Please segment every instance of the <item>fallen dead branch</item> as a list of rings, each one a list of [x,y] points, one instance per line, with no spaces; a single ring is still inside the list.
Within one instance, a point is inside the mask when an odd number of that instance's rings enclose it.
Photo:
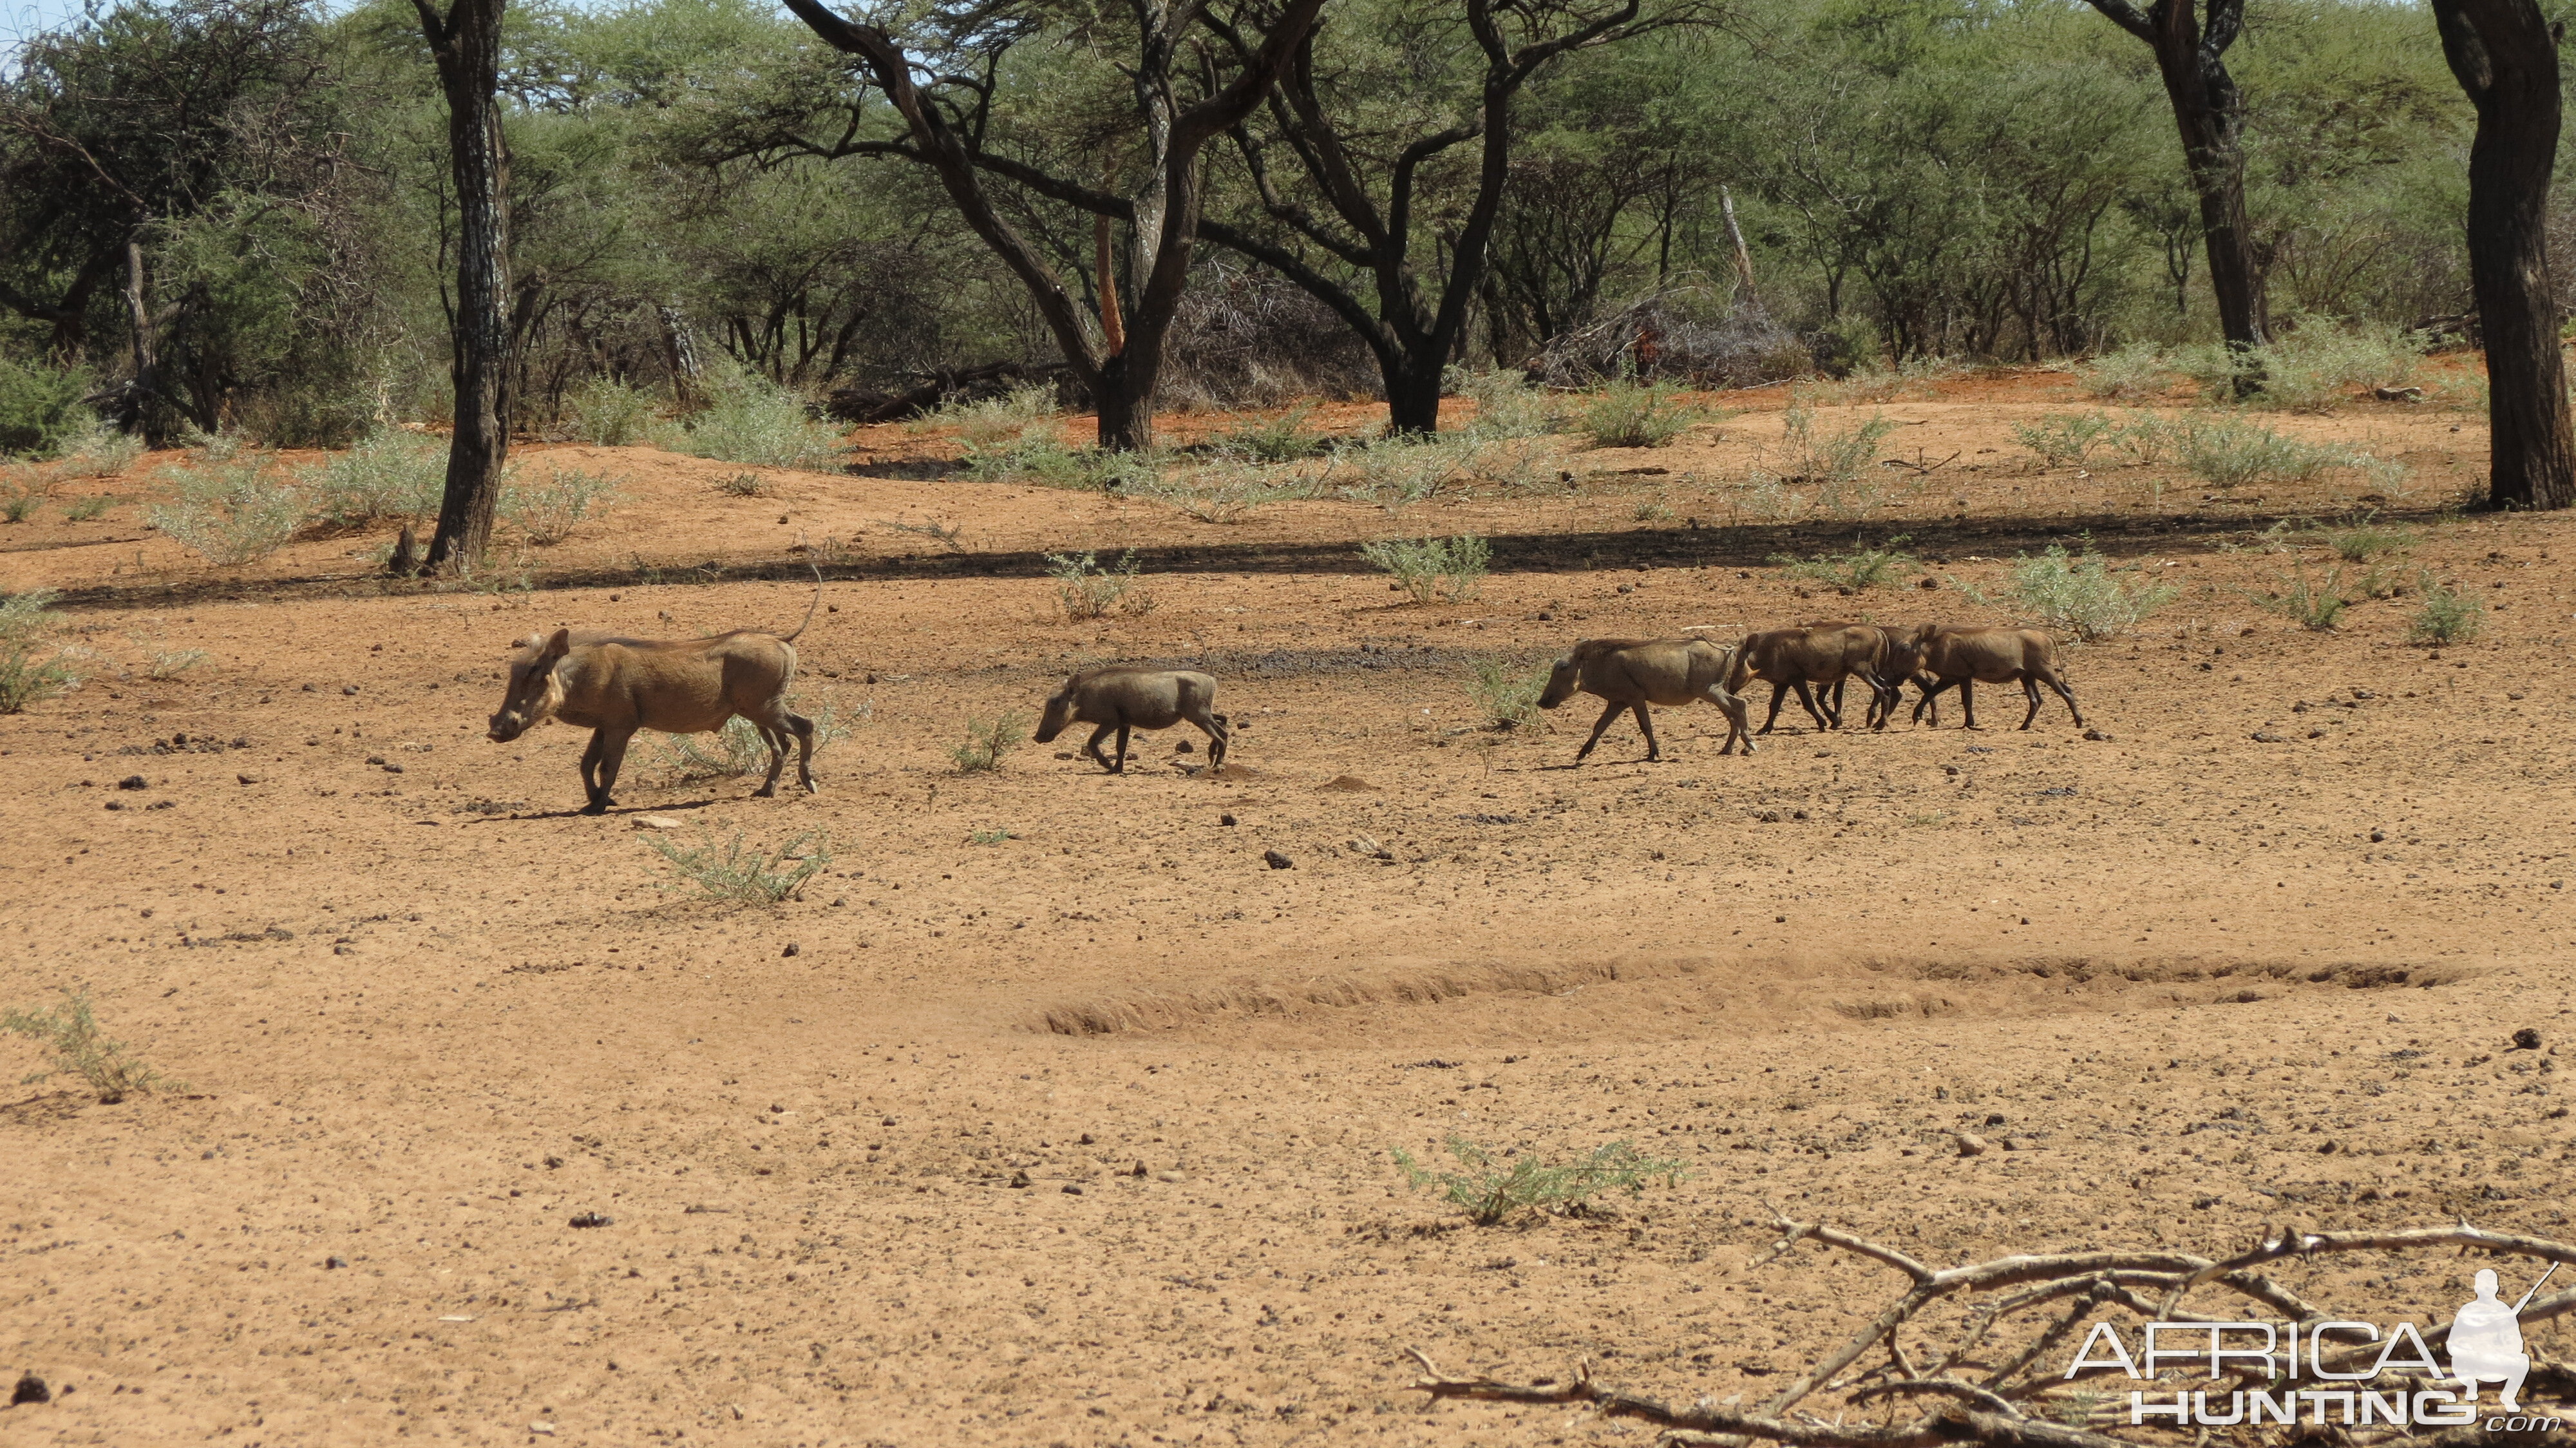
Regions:
[[[2546,1238],[2458,1226],[2382,1232],[2318,1232],[2267,1226],[2253,1248],[2215,1257],[2162,1249],[2019,1255],[1939,1270],[1894,1247],[1817,1222],[1794,1222],[1774,1212],[1779,1236],[1746,1269],[1766,1267],[1808,1242],[1870,1260],[1906,1276],[1909,1287],[1849,1340],[1752,1412],[1704,1399],[1683,1408],[1593,1380],[1589,1362],[1578,1364],[1571,1380],[1519,1384],[1443,1373],[1421,1350],[1410,1350],[1425,1374],[1411,1386],[1433,1397],[1533,1404],[1590,1404],[1606,1416],[1637,1418],[1668,1430],[1667,1443],[1742,1443],[1748,1439],[1813,1448],[1903,1448],[1962,1440],[2002,1448],[2125,1448],[2148,1437],[2146,1428],[2124,1437],[2097,1430],[2114,1411],[2098,1388],[2116,1366],[2043,1367],[2090,1324],[2125,1321],[2269,1327],[2277,1340],[2314,1344],[2286,1364],[2241,1353],[2190,1384],[2220,1398],[2237,1389],[2352,1388],[2351,1373],[2391,1347],[2374,1326],[2315,1304],[2258,1269],[2358,1252],[2435,1249],[2576,1265],[2576,1247]],[[2520,1411],[2550,1419],[2547,1432],[2515,1435],[2522,1441],[2570,1442],[2563,1418],[2533,1404],[2576,1400],[2576,1370],[2525,1343],[2530,1365]],[[2413,1392],[2458,1381],[2429,1375],[2401,1360],[2388,1362],[2371,1386]],[[1972,1297],[1941,1342],[1901,1342],[1939,1304]],[[2527,1325],[2576,1311],[2576,1288],[2523,1303],[2516,1320]],[[2334,1433],[2341,1442],[2367,1446],[2403,1435],[2421,1445],[2468,1437],[2391,1428]],[[1840,1395],[1841,1407],[1830,1422],[1797,1406],[1817,1392]],[[2184,1300],[2204,1289],[2228,1294],[2221,1312],[2194,1310]],[[2037,1330],[2010,1350],[1989,1348],[1999,1333],[2029,1324]],[[2417,1333],[2429,1352],[2440,1352],[2452,1331],[2447,1323]],[[1928,1400],[1920,1416],[1899,1420],[1897,1403]],[[1845,1421],[1872,1407],[1888,1415],[1876,1424]],[[1878,1348],[1887,1360],[1845,1376]]]

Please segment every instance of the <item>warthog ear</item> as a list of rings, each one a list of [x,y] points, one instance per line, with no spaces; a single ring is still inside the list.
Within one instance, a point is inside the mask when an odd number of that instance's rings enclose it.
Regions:
[[[560,657],[568,653],[570,645],[568,628],[559,628],[545,643],[543,657]]]

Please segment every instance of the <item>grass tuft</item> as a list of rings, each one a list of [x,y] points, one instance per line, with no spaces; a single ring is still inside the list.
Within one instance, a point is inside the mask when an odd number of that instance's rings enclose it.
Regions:
[[[1390,1154],[1412,1187],[1436,1187],[1476,1225],[1493,1226],[1524,1210],[1573,1208],[1606,1191],[1625,1189],[1635,1195],[1657,1180],[1669,1188],[1685,1177],[1685,1162],[1644,1157],[1625,1140],[1612,1142],[1568,1162],[1551,1163],[1536,1152],[1516,1152],[1507,1163],[1498,1164],[1494,1152],[1454,1135],[1445,1144],[1462,1169],[1457,1171],[1426,1169],[1401,1149]]]
[[[1848,596],[1888,582],[1892,575],[1914,569],[1920,562],[1915,556],[1902,551],[1899,546],[1909,540],[1909,535],[1897,535],[1878,548],[1855,547],[1840,554],[1821,554],[1802,561],[1787,555],[1772,555],[1770,562],[1786,565],[1789,575],[1831,587]]]
[[[1712,419],[1709,410],[1677,401],[1679,387],[1663,382],[1646,385],[1616,380],[1582,402],[1576,412],[1575,427],[1597,447],[1643,448],[1665,446],[1691,427]]]
[[[2430,571],[2426,570],[2419,577],[2419,589],[2424,601],[2410,621],[2409,641],[2417,644],[2442,645],[2472,641],[2481,633],[2483,622],[2483,607],[2474,595],[2457,587],[2436,582]]]
[[[1115,612],[1141,616],[1156,606],[1151,592],[1135,587],[1140,567],[1130,549],[1113,568],[1100,565],[1093,552],[1048,556],[1050,578],[1055,581],[1058,602],[1068,620],[1098,619]]]
[[[275,475],[269,458],[250,453],[185,475],[173,502],[148,509],[149,522],[167,536],[219,567],[239,566],[271,556],[288,542],[306,517],[302,498]]]
[[[682,846],[656,836],[645,842],[668,863],[677,880],[670,888],[693,886],[710,897],[751,903],[774,904],[796,895],[807,881],[831,865],[828,837],[816,832],[801,834],[771,852],[747,844],[740,831],[721,845],[702,824],[696,846]]]
[[[949,754],[959,774],[998,772],[1003,757],[1028,738],[1028,723],[1023,714],[1014,711],[1005,713],[988,723],[971,717],[966,722],[964,743],[950,747]]]
[[[1551,672],[1548,664],[1518,670],[1496,659],[1472,660],[1465,690],[1488,725],[1497,730],[1510,730],[1531,724],[1540,717],[1538,703]]]
[[[1490,549],[1485,539],[1474,534],[1450,537],[1378,540],[1362,544],[1361,555],[1369,564],[1394,577],[1395,585],[1419,604],[1461,601],[1478,597],[1490,563]]]
[[[2139,579],[2124,581],[2112,575],[2108,559],[2088,547],[2082,555],[2071,557],[2062,545],[2051,545],[2041,556],[2022,555],[2013,562],[1999,600],[1953,577],[1951,585],[1980,605],[2006,604],[2048,628],[2088,642],[2125,633],[2179,594],[2178,587]]]
[[[2014,423],[2010,429],[2017,443],[2038,456],[2043,469],[2082,465],[2094,450],[2111,440],[2118,426],[2101,412],[2081,414],[2053,414],[2029,423]]]
[[[582,521],[613,506],[620,498],[614,478],[584,471],[549,468],[549,482],[525,489],[505,485],[496,509],[503,519],[519,529],[530,545],[550,547],[565,540]]]
[[[53,1054],[51,1068],[23,1077],[25,1084],[36,1084],[59,1072],[78,1076],[102,1104],[116,1104],[130,1094],[164,1090],[185,1091],[184,1083],[165,1078],[152,1066],[128,1054],[124,1045],[103,1037],[86,993],[66,988],[61,1005],[32,1011],[12,1009],[0,1013],[0,1030],[34,1039]]]
[[[0,715],[19,714],[30,704],[59,695],[78,685],[82,678],[65,651],[48,643],[46,638],[60,624],[60,616],[49,607],[58,594],[51,590],[38,589],[0,599]]]
[[[812,471],[836,471],[845,448],[839,429],[813,419],[801,396],[757,379],[745,378],[719,391],[707,408],[689,420],[687,431],[675,440],[675,450],[703,458],[762,467]]]
[[[312,511],[322,521],[336,527],[359,527],[390,519],[409,519],[436,514],[443,500],[449,448],[442,440],[392,428],[367,435],[308,478]]]

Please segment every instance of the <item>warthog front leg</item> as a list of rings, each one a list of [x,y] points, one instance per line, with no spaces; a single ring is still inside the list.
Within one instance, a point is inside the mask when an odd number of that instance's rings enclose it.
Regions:
[[[1740,739],[1747,754],[1754,752],[1756,748],[1748,722],[1748,705],[1741,695],[1729,692],[1721,683],[1711,687],[1701,696],[1719,709],[1728,722],[1728,732],[1720,754],[1731,754]]]
[[[1629,707],[1625,702],[1614,701],[1609,703],[1597,721],[1588,739],[1579,749],[1574,762],[1578,765],[1593,751],[1609,724]]]
[[[590,801],[582,812],[595,815],[605,813],[615,802],[611,794],[634,730],[611,730],[603,728],[595,731],[583,759],[583,774]]]
[[[1115,748],[1115,762],[1111,767],[1111,772],[1123,774],[1129,751],[1131,725],[1122,718],[1117,727],[1117,736]]]
[[[1113,764],[1101,751],[1100,744],[1118,725],[1111,723],[1102,723],[1094,730],[1084,746],[1084,753],[1096,761],[1104,770],[1114,773],[1119,772],[1119,767]],[[1123,760],[1123,738],[1121,748]]]

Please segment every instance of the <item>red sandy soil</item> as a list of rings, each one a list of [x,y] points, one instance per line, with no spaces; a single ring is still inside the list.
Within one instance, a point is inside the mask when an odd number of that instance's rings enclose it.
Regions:
[[[1952,461],[1869,520],[1928,559],[1891,589],[1840,599],[1766,561],[1852,537],[1851,521],[1777,528],[1743,512],[1742,469],[1778,440],[1780,395],[1654,452],[1565,452],[1571,491],[1438,498],[1404,512],[1319,500],[1205,525],[1154,503],[949,479],[777,474],[774,497],[720,497],[724,465],[645,451],[531,446],[521,456],[619,474],[629,501],[524,567],[541,586],[486,595],[366,577],[366,536],[311,539],[250,571],[209,571],[142,526],[139,503],[0,530],[0,589],[63,588],[92,681],[0,723],[6,1005],[85,988],[109,1032],[185,1085],[103,1106],[61,1076],[0,1097],[0,1381],[39,1374],[55,1400],[0,1410],[0,1443],[1152,1444],[1648,1442],[1645,1432],[1577,1410],[1423,1403],[1407,1347],[1454,1371],[1599,1376],[1670,1398],[1759,1401],[1896,1295],[1894,1273],[1813,1247],[1753,1270],[1777,1209],[1887,1239],[1937,1264],[2092,1243],[2238,1249],[2264,1226],[2480,1225],[2568,1236],[2571,820],[2568,659],[2576,533],[2563,518],[2450,515],[2484,457],[2475,416],[2377,403],[2266,422],[2408,460],[2406,591],[2309,633],[2255,601],[2326,559],[2309,532],[2264,527],[2361,505],[2350,477],[2223,497],[2131,467],[2035,474],[2009,424],[2083,405],[2045,375],[1884,400],[1891,456]],[[2011,691],[1984,691],[1981,728],[1815,734],[1793,702],[1756,756],[1720,758],[1714,713],[1664,711],[1660,765],[1622,722],[1580,769],[1581,700],[1536,730],[1483,730],[1461,682],[1472,659],[1538,663],[1577,637],[1864,617],[1997,620],[1937,577],[1994,588],[2012,555],[2083,530],[2182,590],[2135,635],[2065,651],[2092,739],[2051,699],[2027,734]],[[662,635],[794,624],[813,596],[803,563],[831,562],[799,687],[855,727],[816,759],[822,793],[751,799],[752,779],[680,779],[640,740],[611,815],[581,817],[573,730],[484,739],[511,640],[560,625]],[[1120,778],[1070,756],[1079,733],[964,776],[947,759],[969,719],[1025,714],[1072,668],[1107,659],[1183,660],[1215,672],[1241,733],[1222,778],[1161,733]],[[1564,1155],[1625,1138],[1688,1174],[1589,1211],[1476,1228],[1392,1168],[1449,1137]],[[2447,1318],[2477,1263],[2429,1254],[2280,1263],[2275,1278],[2359,1318]],[[696,899],[647,845],[829,840],[830,870],[774,908]],[[1356,539],[1473,530],[1495,536],[1499,569],[1471,602],[1411,607],[1355,561]],[[1152,611],[1068,622],[1029,554],[1137,548]],[[2404,643],[2419,569],[2471,586],[2490,606],[2479,642],[2433,651]],[[867,429],[861,468],[954,458],[940,437]],[[148,496],[172,455],[83,489]],[[42,1068],[31,1042],[0,1036],[0,1073]],[[205,660],[156,682],[149,659],[188,649]],[[1953,1130],[2019,1144],[1960,1158]],[[881,520],[959,527],[948,546]]]

